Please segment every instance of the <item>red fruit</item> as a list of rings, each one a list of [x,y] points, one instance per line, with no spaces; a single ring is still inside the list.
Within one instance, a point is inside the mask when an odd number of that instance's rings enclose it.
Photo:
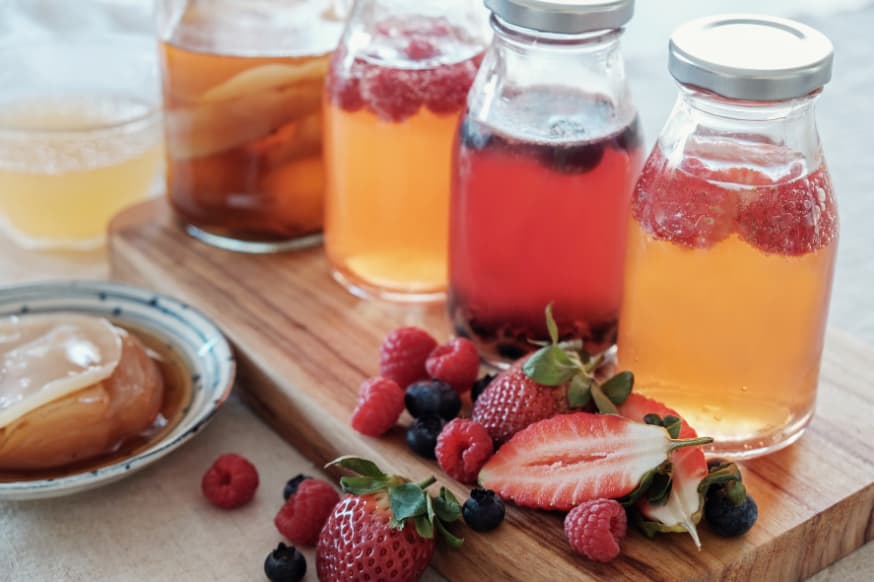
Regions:
[[[734,232],[738,210],[738,196],[736,190],[719,186],[695,175],[666,167],[668,163],[657,149],[647,163],[637,183],[632,202],[633,217],[654,237],[693,248],[707,248],[723,240]]]
[[[231,509],[239,507],[249,502],[254,496],[259,483],[259,479],[257,471],[253,464],[243,457],[236,454],[224,454],[217,458],[211,467],[207,470],[202,479],[202,490],[205,496],[215,505],[224,509]]]
[[[383,493],[362,496],[346,494],[335,507],[320,534],[316,551],[316,565],[319,581],[324,582],[408,581],[418,580],[430,562],[434,549],[434,538],[428,539],[419,536],[410,519],[401,530],[390,527],[391,512],[387,496]]]
[[[354,60],[346,71],[343,62],[347,57],[347,52],[338,49],[333,55],[326,85],[328,95],[334,103],[347,112],[355,112],[363,108],[365,103],[361,94],[360,79],[364,72],[366,66],[360,61]]]
[[[448,114],[458,112],[466,106],[468,93],[471,87],[477,72],[478,65],[473,58],[453,64],[442,65],[428,71],[421,89],[423,98],[427,107],[433,112],[439,114]]]
[[[608,562],[616,558],[620,552],[620,543],[627,533],[627,517],[624,509],[617,501],[610,499],[597,499],[582,503],[570,511],[565,518],[564,525],[565,534],[572,548],[576,551],[595,561]]]
[[[686,447],[672,452],[670,456],[672,488],[666,504],[652,505],[645,498],[638,501],[637,505],[643,516],[648,520],[659,523],[658,530],[668,532],[687,531],[700,549],[700,542],[695,525],[700,520],[704,499],[697,487],[708,474],[708,469],[705,457],[701,447]],[[641,422],[647,414],[654,413],[663,418],[670,415],[681,419],[679,438],[695,438],[697,433],[677,412],[659,402],[632,392],[618,408],[618,412],[628,418]]]
[[[431,378],[441,380],[450,384],[460,394],[470,390],[478,375],[480,361],[478,352],[474,344],[466,338],[456,338],[447,343],[433,349],[426,361],[426,369]]]
[[[619,415],[580,413],[559,415],[533,424],[516,434],[495,453],[480,472],[479,481],[481,485],[522,506],[551,510],[568,510],[584,501],[601,498],[620,498],[634,490],[646,473],[662,464],[674,449],[708,441],[672,441],[664,428],[631,421]]]
[[[302,481],[294,492],[275,516],[274,523],[281,534],[296,545],[312,546],[316,544],[321,530],[339,500],[339,495],[332,485],[319,479],[308,478]]]
[[[412,60],[424,60],[432,58],[440,54],[440,51],[434,43],[425,38],[419,37],[415,37],[410,39],[405,48],[405,53],[408,58]]]
[[[740,206],[738,232],[742,238],[765,252],[796,256],[817,250],[831,243],[837,237],[838,221],[830,178],[824,167],[807,176],[770,187],[758,188],[742,197],[747,201]]]
[[[479,471],[494,451],[492,440],[485,428],[477,422],[466,419],[456,418],[447,424],[439,435],[435,452],[437,460],[441,468],[450,476],[464,483],[475,483]]]
[[[422,105],[419,88],[419,71],[371,65],[366,70],[360,84],[362,97],[372,111],[383,120],[394,122],[400,122],[416,113]]]
[[[474,420],[483,426],[496,444],[500,445],[519,431],[538,421],[546,419],[569,410],[566,393],[566,386],[554,387],[545,386],[534,381],[525,374],[520,361],[501,373],[492,380],[475,402],[472,416]]]
[[[428,373],[426,369],[426,361],[430,353],[437,345],[436,340],[427,332],[417,327],[400,327],[389,333],[385,339],[380,349],[380,372],[381,376],[395,381],[400,387],[405,388],[414,382],[428,378]]]
[[[380,377],[374,377],[363,382],[359,390],[358,402],[351,419],[351,425],[356,431],[369,436],[378,436],[389,430],[395,423],[404,409],[404,392],[396,382]]]

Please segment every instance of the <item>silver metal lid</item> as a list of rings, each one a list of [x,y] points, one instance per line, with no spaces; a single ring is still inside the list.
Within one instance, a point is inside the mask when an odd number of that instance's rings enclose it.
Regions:
[[[566,34],[577,34],[599,30],[617,29],[623,26],[632,18],[634,7],[634,0],[484,0],[485,6],[506,23],[523,28],[544,32]]]
[[[776,101],[800,97],[820,88],[830,80],[833,60],[833,46],[826,36],[811,27],[792,20],[761,15],[743,14],[726,14],[697,19],[682,25],[672,33],[669,45],[669,71],[676,80],[683,84],[697,86],[728,98],[758,101]]]

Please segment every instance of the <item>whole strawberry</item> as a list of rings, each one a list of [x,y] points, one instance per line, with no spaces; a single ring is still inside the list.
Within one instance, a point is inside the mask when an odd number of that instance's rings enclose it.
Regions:
[[[522,366],[523,362],[518,362],[508,369],[502,372],[492,381],[475,402],[472,415],[474,421],[482,425],[497,444],[503,443],[517,432],[538,421],[546,419],[569,410],[567,395],[567,385],[556,387],[543,385],[530,378],[524,371]]]
[[[493,379],[474,402],[473,419],[484,427],[497,445],[501,445],[518,432],[532,424],[572,410],[588,407],[592,404],[601,412],[616,413],[615,405],[624,401],[632,390],[633,378],[631,372],[620,372],[602,383],[596,376],[596,370],[603,360],[602,356],[592,356],[577,350],[581,347],[573,342],[559,342],[557,326],[553,318],[551,304],[545,309],[546,321],[551,341],[526,358],[516,363]]]
[[[450,534],[446,524],[460,519],[461,511],[457,499],[447,490],[442,487],[439,496],[430,497],[425,489],[435,482],[433,477],[418,483],[412,483],[402,477],[384,474],[373,462],[353,457],[343,457],[332,463],[358,473],[358,477],[343,477],[340,482],[345,494],[335,507],[320,534],[316,550],[316,567],[320,582],[401,582],[417,580],[427,567],[434,552],[434,531],[439,531],[451,546],[456,547],[464,541]]]

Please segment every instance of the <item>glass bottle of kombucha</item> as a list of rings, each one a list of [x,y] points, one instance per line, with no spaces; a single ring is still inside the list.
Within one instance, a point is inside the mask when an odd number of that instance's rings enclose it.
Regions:
[[[581,339],[588,352],[600,352],[614,345],[622,290],[623,261],[630,195],[643,158],[636,112],[626,80],[620,45],[622,28],[632,16],[634,2],[610,0],[579,3],[487,0],[495,35],[471,92],[469,107],[459,128],[453,163],[448,308],[456,333],[474,340],[486,360],[499,366],[536,348],[532,340],[548,340],[543,308],[551,302],[562,340]]]
[[[327,85],[325,137],[328,182],[325,231],[326,249],[335,279],[358,295],[402,301],[419,301],[443,298],[446,286],[449,183],[452,139],[489,36],[483,6],[474,0],[359,0],[355,5],[338,51],[332,62]]]
[[[813,413],[838,235],[836,204],[815,124],[813,103],[830,76],[833,49],[828,39],[808,26],[789,20],[756,16],[730,15],[701,19],[682,26],[671,36],[669,70],[681,87],[677,103],[644,168],[633,195],[618,346],[619,363],[636,374],[636,390],[671,404],[701,433],[716,438],[715,453],[739,458],[756,456],[784,447],[799,437]]]

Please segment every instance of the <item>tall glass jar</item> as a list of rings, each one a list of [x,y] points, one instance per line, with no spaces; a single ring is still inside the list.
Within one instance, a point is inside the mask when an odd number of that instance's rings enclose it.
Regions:
[[[622,270],[630,194],[643,158],[636,111],[627,85],[620,45],[621,30],[633,14],[633,0],[577,3],[516,0],[486,0],[495,34],[469,97],[469,106],[458,133],[452,177],[448,311],[457,333],[475,340],[484,359],[501,365],[536,348],[532,340],[548,340],[543,308],[551,302],[562,339],[581,339],[588,350],[596,353],[614,345],[622,288]]]
[[[332,66],[327,90],[326,141],[328,180],[326,227],[326,248],[335,278],[355,294],[404,301],[441,299],[445,293],[451,141],[488,38],[485,11],[478,0],[357,0]]]
[[[831,71],[832,45],[822,34],[797,22],[775,18],[733,15],[712,17],[687,23],[672,35],[669,70],[681,86],[678,100],[641,175],[633,197],[626,266],[626,284],[617,352],[621,365],[635,371],[637,389],[675,407],[701,433],[714,437],[718,454],[746,458],[778,449],[797,439],[813,413],[838,235],[838,216],[814,117],[814,102]]]
[[[344,24],[341,3],[336,0],[158,0],[159,32],[163,78],[167,156],[167,190],[169,201],[189,233],[209,243],[226,248],[250,252],[271,252],[319,242],[322,229],[325,181],[322,154],[322,93],[331,52],[335,49]]]

